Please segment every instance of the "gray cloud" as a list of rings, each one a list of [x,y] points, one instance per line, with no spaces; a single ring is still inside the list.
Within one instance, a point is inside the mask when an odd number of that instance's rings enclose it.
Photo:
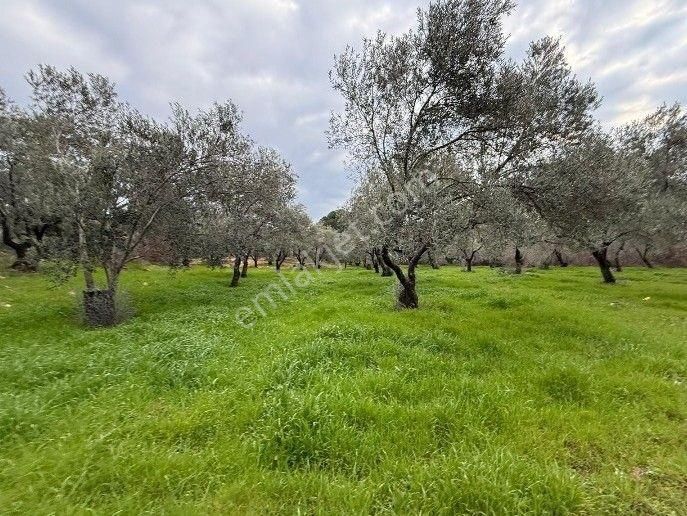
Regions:
[[[204,107],[216,100],[232,99],[244,110],[246,130],[260,142],[278,148],[300,174],[299,196],[314,217],[319,217],[346,199],[351,186],[341,154],[328,149],[324,135],[330,111],[341,103],[331,90],[327,75],[334,54],[381,29],[392,33],[407,30],[414,21],[418,0],[361,0],[333,1],[311,0],[229,0],[139,2],[135,0],[101,1],[0,0],[0,84],[17,100],[26,101],[27,89],[21,76],[39,62],[106,74],[118,83],[121,96],[145,112],[158,117],[167,117],[169,101],[178,101],[190,107]],[[682,0],[524,0],[505,25],[511,36],[509,52],[518,59],[530,40],[549,34],[560,36],[568,47],[568,57],[580,77],[594,79],[605,100],[598,114],[605,124],[621,123],[644,114],[662,102],[687,101],[687,8]]]

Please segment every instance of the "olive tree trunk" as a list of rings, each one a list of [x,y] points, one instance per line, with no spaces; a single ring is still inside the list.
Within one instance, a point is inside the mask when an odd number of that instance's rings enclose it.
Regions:
[[[233,274],[230,286],[234,287],[238,286],[241,275],[241,264],[242,260],[240,255],[238,255],[234,258],[233,269]]]
[[[618,248],[616,250],[614,254],[614,265],[616,272],[622,272],[622,265],[620,261],[620,256],[624,250],[625,242],[622,242]]]
[[[35,260],[31,260],[28,255],[29,249],[34,246],[30,241],[26,240],[22,241],[17,241],[12,237],[10,225],[6,221],[5,219],[2,219],[2,224],[0,227],[2,234],[2,243],[11,248],[15,254],[15,259],[11,267],[12,269],[25,272],[35,272],[37,269],[37,264]]]
[[[306,257],[304,253],[299,249],[296,254],[296,258],[298,262],[299,270],[303,270],[305,263]]]
[[[569,265],[567,261],[564,258],[562,254],[558,249],[554,249],[553,253],[560,267],[566,267]]]
[[[379,261],[378,261],[376,253],[373,251],[369,253],[371,255],[372,263],[375,273],[379,273],[380,272]]]
[[[241,274],[242,279],[243,278],[247,277],[248,263],[249,256],[247,253],[243,258]]]
[[[642,261],[647,268],[651,268],[655,267],[653,265],[648,258],[648,254],[650,250],[650,246],[644,246],[646,247],[642,250],[638,249],[640,248],[635,248],[636,251]]]
[[[479,249],[475,250],[473,250],[469,253],[466,252],[468,251],[463,251],[462,250],[465,261],[466,267],[466,272],[472,272],[472,265],[476,254]]]
[[[592,255],[596,260],[599,266],[602,276],[604,283],[613,284],[616,280],[612,273],[611,269],[611,265],[607,257],[608,246],[605,246],[601,248],[592,251]]]
[[[281,267],[285,260],[287,256],[287,253],[281,250],[279,250],[276,256],[275,263],[275,267],[277,271],[281,271]]]
[[[109,289],[87,289],[83,291],[83,304],[85,320],[87,325],[95,327],[112,326],[116,324],[117,320],[117,315],[115,303],[115,298],[116,292]]]
[[[107,280],[107,289],[98,289],[95,285],[92,268],[88,267],[84,268],[84,276],[86,287],[83,293],[83,307],[85,320],[88,326],[97,327],[113,326],[118,323],[118,312],[116,304],[116,299],[118,283],[118,277],[122,267],[118,267],[112,265],[104,267]]]
[[[515,252],[515,273],[517,274],[521,274],[522,270],[523,262],[524,264],[523,256],[519,248],[516,245]]]
[[[382,256],[382,252],[381,252],[380,248],[375,248],[374,251],[377,257],[377,259],[381,269],[381,275],[384,277],[388,277],[393,275],[393,272],[385,262]]]
[[[386,246],[382,247],[381,255],[384,262],[395,274],[399,282],[398,305],[401,308],[415,309],[419,307],[419,303],[416,288],[416,279],[415,270],[419,261],[428,248],[427,244],[423,244],[416,254],[409,259],[407,275],[403,273],[402,269],[392,260]]]

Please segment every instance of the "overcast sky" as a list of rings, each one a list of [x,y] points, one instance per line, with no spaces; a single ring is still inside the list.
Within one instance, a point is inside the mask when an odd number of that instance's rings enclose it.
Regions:
[[[206,107],[214,101],[233,99],[245,114],[245,129],[259,142],[276,148],[292,163],[299,176],[299,197],[316,219],[337,206],[347,197],[352,185],[339,154],[328,149],[324,134],[330,111],[339,107],[340,101],[330,88],[328,77],[334,54],[380,29],[390,32],[406,31],[414,22],[419,0],[209,0],[205,1],[81,0],[0,0],[0,85],[17,101],[25,103],[28,91],[22,75],[39,62],[64,67],[72,65],[84,72],[96,72],[113,78],[122,97],[142,111],[159,118],[167,117],[169,101],[176,100],[191,108]],[[508,53],[520,59],[529,41],[547,34],[561,36],[567,47],[568,58],[578,76],[594,80],[605,101],[597,114],[605,125],[621,123],[646,114],[662,102],[687,101],[687,0],[522,0],[505,25],[510,36]]]

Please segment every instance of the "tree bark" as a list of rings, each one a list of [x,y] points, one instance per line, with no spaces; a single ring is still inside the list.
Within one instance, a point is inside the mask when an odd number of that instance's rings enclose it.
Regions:
[[[624,241],[623,241],[615,252],[614,257],[614,264],[616,272],[622,272],[622,266],[620,260],[620,256],[624,249],[625,243]]]
[[[569,265],[567,261],[563,258],[562,254],[558,249],[554,249],[554,251],[553,252],[560,267],[566,267]]]
[[[241,274],[241,264],[242,260],[240,255],[237,255],[234,260],[233,269],[233,274],[230,286],[234,287],[238,286]]]
[[[389,255],[387,246],[382,247],[381,255],[383,260],[386,264],[395,274],[400,284],[398,296],[398,306],[401,308],[415,309],[419,307],[419,303],[416,288],[416,279],[415,270],[417,265],[423,254],[427,251],[428,247],[425,243],[416,254],[409,259],[407,277],[399,266],[395,264]]]
[[[469,255],[466,251],[462,251],[466,264],[466,272],[472,272],[472,264],[474,260],[474,258],[478,250],[472,250],[470,254]]]
[[[375,273],[379,273],[380,272],[379,268],[379,264],[376,253],[375,254],[374,250],[369,254],[371,255],[372,263]]]
[[[29,245],[21,245],[21,244],[11,248],[15,251],[15,259],[11,266],[10,265],[11,269],[23,272],[37,272],[38,267],[36,262],[28,258],[28,251],[31,246]]]
[[[393,275],[392,271],[385,262],[382,256],[382,252],[379,248],[375,248],[374,251],[376,253],[378,262],[381,268],[381,273],[382,277],[389,277]]]
[[[78,238],[79,252],[79,258],[83,271],[86,290],[95,290],[95,284],[93,274],[93,267],[88,252],[85,232],[83,229],[83,222],[81,218],[79,218]]]
[[[29,241],[16,241],[12,236],[10,225],[7,220],[3,217],[1,221],[2,223],[2,239],[3,243],[14,251],[15,255],[15,260],[11,266],[12,269],[24,272],[35,272],[37,269],[37,264],[28,258],[28,250],[34,245]]]
[[[249,256],[250,255],[246,254],[243,259],[243,263],[241,273],[241,277],[246,279],[247,275],[248,265],[248,260]]]
[[[519,248],[516,245],[515,252],[515,273],[517,274],[521,274],[522,270],[523,262],[523,256]]]
[[[115,302],[115,290],[107,289],[103,290],[97,289],[88,289],[83,291],[84,312],[85,320],[88,325],[93,327],[112,326],[116,324],[117,320],[117,316]]]
[[[650,262],[648,258],[649,248],[647,245],[642,252],[639,248],[635,248],[636,251],[640,258],[647,268],[652,268],[654,267],[652,263]]]
[[[615,278],[612,273],[611,269],[611,265],[607,257],[608,246],[606,246],[599,249],[592,251],[592,254],[596,260],[599,266],[602,276],[604,283],[612,284],[615,283]]]
[[[254,268],[258,268],[258,257],[257,255],[253,255]]]
[[[287,254],[281,250],[279,250],[276,256],[275,265],[277,271],[280,271],[282,265],[286,258]]]
[[[299,270],[303,270],[304,266],[305,258],[303,255],[301,250],[299,249],[296,254],[296,256],[299,266]]]
[[[473,257],[471,256],[472,257],[467,257],[465,258],[466,264],[466,272],[472,272],[472,265]]]

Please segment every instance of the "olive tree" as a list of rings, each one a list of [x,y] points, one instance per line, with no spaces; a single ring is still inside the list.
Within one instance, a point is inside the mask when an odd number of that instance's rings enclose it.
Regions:
[[[678,104],[661,106],[653,113],[643,120],[633,123],[622,131],[622,137],[631,151],[639,154],[644,162],[646,195],[638,213],[639,231],[627,242],[627,247],[633,248],[643,263],[652,268],[651,254],[659,252],[668,252],[687,240],[687,112]]]
[[[503,57],[505,42],[501,21],[514,7],[509,0],[487,0],[476,2],[461,0],[440,0],[419,11],[417,28],[399,36],[389,36],[380,32],[373,40],[365,40],[360,51],[349,48],[337,58],[331,76],[333,88],[344,98],[344,110],[331,117],[330,144],[345,148],[363,174],[378,176],[389,193],[387,211],[394,214],[385,228],[382,259],[394,272],[401,286],[398,304],[411,308],[417,307],[415,268],[423,254],[433,246],[434,229],[431,214],[440,204],[442,194],[452,198],[464,196],[463,184],[431,167],[437,156],[446,153],[459,156],[480,153],[492,180],[509,177],[525,163],[544,153],[553,142],[576,138],[590,123],[589,110],[597,104],[596,94],[592,85],[579,83],[569,70],[559,43],[549,38],[533,43],[525,61],[519,65]],[[406,195],[409,186],[420,185],[420,191],[442,183],[453,185],[457,192],[441,187],[427,196]],[[402,249],[409,266],[405,274],[396,262],[389,249]],[[437,205],[428,207],[418,205],[426,198]]]
[[[520,191],[523,196],[553,230],[558,240],[575,249],[589,251],[597,262],[605,283],[615,283],[608,254],[611,245],[636,233],[639,229],[637,211],[645,199],[646,187],[643,162],[639,156],[623,146],[611,135],[594,130],[580,144],[567,146],[548,162],[541,164],[530,171],[528,181]]]
[[[298,250],[307,248],[309,243],[308,239],[310,228],[313,224],[303,206],[297,205],[292,205],[287,207],[278,214],[274,223],[270,225],[262,240],[262,244],[265,251],[272,259],[277,272],[281,272],[281,267],[289,256],[296,256]]]
[[[35,115],[20,109],[10,102],[0,88],[0,229],[3,243],[16,254],[11,268],[27,271],[36,270],[40,258],[45,255],[44,238],[60,234],[62,224],[67,215],[64,194],[64,178],[55,167],[47,150],[50,139],[49,121],[39,114]]]
[[[276,224],[295,196],[295,177],[290,167],[274,150],[260,147],[255,148],[252,144],[234,156],[231,162],[223,163],[215,171],[207,192],[210,225],[206,237],[206,246],[210,252],[210,256],[233,256],[233,274],[230,286],[237,287],[242,274],[240,263],[244,263],[244,276],[249,255],[269,232],[271,226]]]
[[[143,240],[155,227],[165,212],[209,180],[208,173],[225,160],[235,146],[238,112],[233,104],[218,105],[193,117],[176,105],[170,124],[162,124],[143,116],[118,100],[114,87],[106,78],[93,74],[85,76],[73,69],[61,72],[52,67],[41,67],[26,76],[33,90],[33,110],[50,121],[51,142],[50,157],[55,166],[65,178],[65,202],[69,209],[69,231],[62,240],[68,244],[62,256],[80,264],[85,279],[84,302],[86,320],[93,325],[111,325],[117,321],[116,297],[120,275],[127,263],[136,258],[136,251]],[[105,277],[104,287],[99,286],[94,271],[101,267]]]

